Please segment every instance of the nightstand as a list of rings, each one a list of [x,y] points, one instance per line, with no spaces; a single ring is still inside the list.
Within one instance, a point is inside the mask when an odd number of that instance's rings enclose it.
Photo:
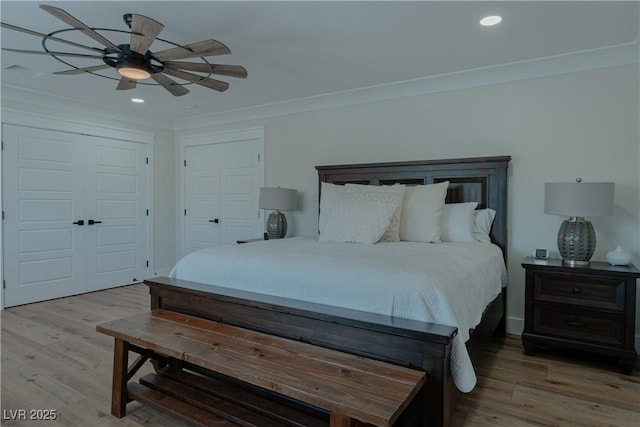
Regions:
[[[614,266],[600,262],[592,262],[587,267],[570,267],[563,265],[561,260],[538,260],[528,256],[522,264],[526,272],[525,295],[525,324],[522,339],[525,354],[532,355],[540,345],[594,352],[619,358],[622,372],[628,374],[632,372],[636,357],[634,345],[636,294],[636,279],[640,277],[640,271],[634,265],[622,266]]]

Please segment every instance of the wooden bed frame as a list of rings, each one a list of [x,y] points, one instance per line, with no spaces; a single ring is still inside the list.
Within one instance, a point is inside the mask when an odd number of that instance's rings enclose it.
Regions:
[[[455,387],[450,370],[451,347],[457,328],[443,325],[409,320],[234,290],[167,278],[157,278],[144,281],[150,287],[151,309],[162,308],[317,345],[421,370],[427,372],[427,383],[394,426],[400,427],[433,426],[442,427],[448,425],[451,412],[460,393]],[[506,261],[507,245],[507,170],[510,156],[444,160],[322,166],[318,166],[319,182],[329,182],[337,184],[354,183],[381,185],[400,183],[408,185],[425,184],[450,181],[446,203],[478,201],[478,209],[489,207],[497,211],[491,234],[492,241],[502,249]],[[482,321],[473,331],[466,347],[475,366],[479,362],[487,342],[496,331],[504,332],[506,307],[506,291],[503,291],[485,310]]]

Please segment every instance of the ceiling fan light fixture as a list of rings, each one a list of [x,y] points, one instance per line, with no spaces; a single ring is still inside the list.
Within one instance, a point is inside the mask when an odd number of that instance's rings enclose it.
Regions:
[[[120,75],[127,78],[134,80],[142,80],[147,79],[152,75],[145,70],[134,68],[122,67],[117,70]]]
[[[44,51],[2,48],[4,50],[20,53],[47,55],[73,68],[53,73],[59,75],[81,75],[87,73],[119,82],[115,90],[133,90],[139,85],[160,86],[174,96],[183,96],[190,92],[184,85],[194,84],[221,92],[228,89],[229,83],[211,78],[212,73],[237,78],[247,78],[247,72],[244,67],[233,65],[210,64],[204,57],[209,56],[231,54],[229,48],[220,42],[212,39],[204,40],[186,45],[182,45],[157,37],[165,25],[146,16],[135,14],[125,14],[124,19],[131,32],[107,28],[93,28],[83,23],[62,9],[45,4],[39,7],[71,27],[46,34],[8,24],[3,22],[2,28],[42,37],[42,46]],[[55,35],[67,31],[79,31],[100,44],[102,48],[94,47],[55,37]],[[47,48],[47,41],[57,42],[92,51],[92,54],[86,54],[62,51],[54,51]],[[95,30],[130,34],[129,43],[116,45]],[[65,61],[59,57],[86,58],[101,60],[101,64],[79,67]],[[155,52],[149,50],[156,40],[172,46]],[[120,77],[116,78],[96,72],[111,68],[115,69]],[[201,58],[202,62],[181,62],[177,59]],[[167,74],[187,82],[180,83],[167,76]],[[155,83],[140,81],[151,78]],[[187,71],[194,71],[208,75],[194,74]]]
[[[120,75],[129,79],[136,80],[142,80],[147,79],[151,76],[150,67],[142,60],[137,60],[132,58],[128,58],[119,62],[116,67],[117,71]]]

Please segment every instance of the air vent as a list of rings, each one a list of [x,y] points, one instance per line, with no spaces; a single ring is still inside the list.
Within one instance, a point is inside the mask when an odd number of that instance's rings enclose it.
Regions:
[[[25,67],[18,65],[10,65],[12,66],[5,67],[4,70],[14,72],[28,77],[35,78],[47,74],[47,73],[42,72]]]

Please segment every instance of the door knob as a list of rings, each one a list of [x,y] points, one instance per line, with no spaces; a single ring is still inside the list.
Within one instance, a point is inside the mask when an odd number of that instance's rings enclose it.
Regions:
[[[219,222],[219,220],[220,219],[216,218],[212,220],[210,218],[209,222],[210,222],[218,224]]]
[[[79,220],[75,222],[72,223],[75,225],[80,225],[80,226],[84,225],[84,220]]]
[[[102,221],[101,221],[90,219],[89,221],[88,219],[88,224],[90,225],[102,223]]]

